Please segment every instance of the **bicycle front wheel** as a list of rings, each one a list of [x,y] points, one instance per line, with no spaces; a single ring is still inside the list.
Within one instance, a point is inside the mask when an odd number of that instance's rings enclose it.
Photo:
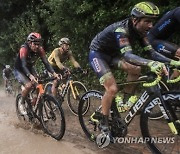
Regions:
[[[102,95],[103,96],[101,92],[93,90],[86,92],[81,98],[79,105],[78,111],[79,121],[82,128],[85,134],[88,138],[89,140],[94,141],[96,140],[97,135],[101,134],[100,133],[99,126],[99,120],[97,120],[101,118],[100,114],[101,112],[102,107],[101,104]],[[89,107],[86,113],[84,115],[84,108],[86,108],[87,104],[88,103],[89,103]],[[99,114],[99,118],[98,116]]]
[[[78,107],[81,96],[86,92],[87,92],[87,89],[84,84],[78,81],[73,81],[72,85],[72,89],[71,86],[69,86],[67,94],[67,102],[70,110],[73,114],[77,116],[78,114]],[[89,106],[89,104],[90,103],[86,102],[87,103],[85,108],[84,108],[83,113],[84,115],[87,111]]]
[[[171,112],[169,113],[175,113],[175,123],[178,133],[179,134],[175,134],[171,131],[170,126],[167,121],[167,116],[165,115],[160,119],[153,120],[149,118],[150,115],[152,111],[153,112],[153,103],[149,104],[146,105],[141,115],[140,123],[141,127],[141,130],[144,140],[145,141],[152,152],[152,153],[159,154],[176,154],[180,153],[180,108],[178,107],[180,102],[179,101],[179,96],[177,99],[178,93],[172,92],[170,92],[163,95],[164,100]],[[156,99],[155,97],[154,101]],[[156,105],[154,105],[154,106],[158,106]]]
[[[57,140],[59,140],[64,136],[65,130],[65,120],[64,113],[62,108],[59,104],[54,97],[51,96],[46,94],[46,95],[42,96],[44,97],[40,100],[42,104],[42,105],[40,109],[40,117],[42,124],[43,128],[45,132],[46,133]]]

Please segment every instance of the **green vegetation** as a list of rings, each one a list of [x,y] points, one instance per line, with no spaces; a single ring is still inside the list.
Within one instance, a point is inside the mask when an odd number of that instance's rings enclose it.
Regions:
[[[91,70],[88,63],[88,59],[89,45],[94,36],[105,27],[110,24],[125,18],[128,16],[133,5],[141,0],[126,1],[128,0],[43,0],[1,0],[0,7],[0,58],[1,56],[0,63],[5,64],[7,63],[13,65],[16,55],[21,45],[25,41],[27,36],[30,32],[35,31],[41,33],[43,37],[44,41],[44,46],[47,53],[50,53],[57,45],[58,40],[62,37],[68,37],[71,39],[73,52],[76,58],[84,68],[89,69],[89,75],[87,76],[89,83],[94,84],[97,82],[97,78]],[[180,2],[173,0],[170,1],[166,0],[155,0],[151,2],[153,2],[159,6],[162,13],[163,13],[175,7],[179,6]],[[175,38],[179,40],[179,36]],[[118,74],[119,78],[122,75]],[[39,65],[36,67],[41,68]]]

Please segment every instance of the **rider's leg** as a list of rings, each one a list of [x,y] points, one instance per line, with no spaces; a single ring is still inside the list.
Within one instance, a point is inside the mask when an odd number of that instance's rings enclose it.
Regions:
[[[100,127],[102,131],[106,132],[106,130],[109,134],[108,120],[108,117],[109,113],[113,98],[114,98],[118,90],[117,87],[114,77],[111,72],[109,65],[111,64],[111,61],[112,57],[103,53],[104,52],[90,51],[89,56],[89,61],[94,71],[100,80],[100,82],[105,88],[105,93],[103,97],[101,102],[102,106],[102,113],[103,117],[101,121],[100,119]]]
[[[5,91],[7,88],[7,78],[6,80],[5,78],[4,83]]]
[[[104,77],[104,82],[103,84],[105,88],[105,93],[102,99],[102,112],[104,115],[108,115],[109,114],[109,110],[111,106],[112,101],[114,98],[118,90],[116,82],[114,77],[110,71],[109,73],[104,75],[102,78]]]
[[[14,70],[14,73],[15,77],[18,81],[20,83],[23,85],[22,92],[21,91],[22,96],[21,103],[20,102],[22,110],[24,114],[26,113],[25,109],[24,104],[26,97],[30,91],[32,86],[32,83],[31,83],[29,78],[23,73],[18,70]]]
[[[109,112],[111,107],[112,101],[115,97],[115,96],[118,91],[117,85],[114,77],[112,73],[110,72],[107,73],[100,78],[101,85],[102,84],[105,88],[105,92],[104,94],[101,102],[102,106],[102,113],[103,117],[101,123],[100,121],[100,126],[103,131],[105,131],[109,130],[108,121]]]
[[[23,89],[22,90],[21,95],[22,93],[22,100],[21,102],[23,105],[26,98],[32,87],[32,83],[30,82],[29,82],[25,84]]]
[[[55,98],[57,96],[57,92],[58,84],[58,80],[54,80],[53,83],[51,91],[52,89],[52,94]]]
[[[121,69],[125,71],[126,73],[127,71],[127,76],[126,80],[129,81],[136,81],[139,77],[141,72],[141,68],[140,66],[136,66],[129,63],[123,60],[122,59],[121,65]],[[133,84],[131,85],[126,85],[124,89],[124,93],[129,94],[133,94],[135,90],[136,86],[137,85]]]

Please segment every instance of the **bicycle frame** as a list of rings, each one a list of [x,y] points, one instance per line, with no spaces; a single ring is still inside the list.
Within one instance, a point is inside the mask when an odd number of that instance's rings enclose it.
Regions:
[[[178,132],[175,126],[175,123],[178,119],[175,113],[170,111],[172,110],[171,109],[169,105],[164,102],[164,98],[165,100],[169,97],[180,98],[180,94],[179,94],[172,96],[167,96],[163,98],[163,97],[158,86],[155,86],[150,88],[142,94],[134,105],[130,108],[123,121],[125,122],[127,126],[129,125],[136,115],[136,114],[145,104],[149,104],[144,110],[145,113],[150,113],[151,109],[155,107],[157,105],[159,105],[160,109],[163,114],[163,116],[167,121],[171,131],[175,134],[178,134]],[[150,92],[147,91],[151,90],[150,91]],[[153,96],[152,94],[153,92]],[[114,103],[115,105],[115,102]]]
[[[124,123],[128,126],[134,118],[136,116],[137,112],[141,110],[142,108],[146,106],[146,104],[150,104],[143,110],[145,113],[150,113],[151,109],[155,107],[157,105],[159,105],[160,109],[163,114],[163,117],[167,120],[169,127],[172,132],[172,133],[176,134],[180,133],[176,130],[175,123],[178,119],[176,115],[171,110],[170,106],[163,101],[166,100],[170,98],[172,99],[172,98],[176,99],[179,98],[180,100],[180,93],[178,94],[173,95],[169,96],[164,95],[164,98],[162,95],[158,86],[157,84],[156,86],[148,88],[147,90],[143,92],[135,104],[127,111],[126,112],[125,117],[122,119]],[[92,96],[102,99],[102,95],[98,95],[100,94],[95,91],[90,92],[92,93],[88,93],[88,95],[83,96],[83,100],[85,100]],[[113,101],[111,108],[111,113],[113,117],[115,112],[115,116],[119,115],[119,113],[115,102]],[[95,113],[94,111],[93,113],[90,117],[94,120],[92,121],[97,122],[97,120],[92,118]],[[102,107],[100,106],[95,110],[97,111]]]
[[[68,90],[68,88],[72,88],[71,89],[74,99],[76,99],[76,97],[75,90],[76,90],[77,94],[78,93],[77,89],[73,89],[75,88],[73,87],[72,83],[73,85],[73,81],[70,77],[68,80],[67,78],[67,81],[65,85],[65,87],[63,87],[61,94],[62,98],[64,98]],[[60,86],[57,88],[60,89]]]

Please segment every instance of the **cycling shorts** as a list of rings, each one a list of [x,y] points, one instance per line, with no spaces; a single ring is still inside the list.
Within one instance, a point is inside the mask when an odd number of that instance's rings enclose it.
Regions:
[[[91,50],[89,54],[89,62],[94,71],[100,80],[104,77],[108,78],[108,75],[111,75],[111,69],[109,68],[116,67],[120,68],[121,60],[121,58],[117,56],[116,57],[112,57],[102,52],[95,51]]]

